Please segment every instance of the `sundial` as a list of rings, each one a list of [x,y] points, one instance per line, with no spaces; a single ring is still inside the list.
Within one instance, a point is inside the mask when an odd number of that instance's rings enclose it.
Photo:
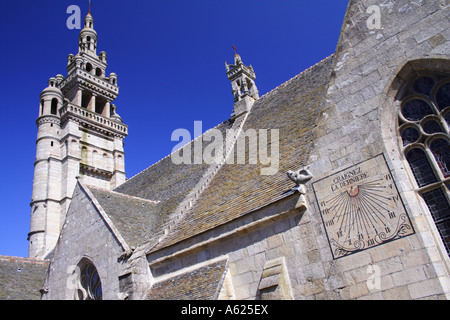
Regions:
[[[383,154],[381,154],[370,159],[335,173],[312,184],[334,260],[339,258],[395,240],[413,234],[414,230],[392,175]]]

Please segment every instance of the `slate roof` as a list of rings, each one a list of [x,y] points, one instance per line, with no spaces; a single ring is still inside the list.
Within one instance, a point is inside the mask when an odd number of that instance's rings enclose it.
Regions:
[[[186,273],[155,283],[147,295],[147,300],[213,300],[217,298],[222,285],[225,274],[227,263],[225,259],[196,269]]]
[[[168,235],[154,250],[176,243],[232,220],[244,214],[289,195],[288,191],[295,185],[286,175],[286,171],[300,169],[307,157],[313,134],[321,108],[321,104],[326,92],[334,59],[334,54],[265,95],[255,102],[244,126],[243,130],[254,129],[279,129],[279,170],[277,174],[270,176],[260,175],[260,169],[269,165],[256,164],[229,164],[223,166],[200,197],[191,213],[183,218],[171,231]]]
[[[160,229],[164,221],[158,206],[158,202],[122,194],[97,188],[90,186],[86,186],[92,193],[113,223],[115,227],[119,230],[121,235],[130,247],[136,247],[143,242],[143,239],[147,239]]]
[[[194,147],[195,141],[191,141],[180,149],[183,150],[191,150],[191,164],[175,164],[172,160],[173,153],[131,178],[114,190],[114,192],[159,202],[152,210],[153,216],[146,220],[147,224],[142,226],[133,222],[128,226],[128,219],[123,218],[127,213],[128,208],[124,205],[122,213],[118,213],[114,212],[114,204],[108,206],[111,210],[105,210],[109,215],[113,215],[117,217],[122,217],[123,223],[118,223],[117,228],[121,231],[129,227],[132,234],[132,228],[141,226],[148,229],[145,234],[151,234],[161,233],[161,227],[170,221],[177,208],[190,192],[197,184],[211,166],[205,163],[198,164],[194,162]],[[226,130],[232,127],[234,121],[228,120],[214,128],[218,130],[225,136]],[[144,233],[140,228],[135,228],[136,234],[134,241],[141,240],[139,245],[150,239],[143,237],[139,239],[136,236]],[[211,143],[203,141],[201,147],[203,148]],[[210,131],[206,131],[202,136],[207,136]],[[117,207],[122,208],[122,205],[118,202]],[[113,217],[111,217],[113,221],[118,220]],[[106,202],[101,202],[102,206]],[[133,212],[130,214],[135,217]]]
[[[225,164],[215,175],[194,206],[183,218],[172,227],[168,235],[153,250],[168,246],[208,230],[289,195],[289,191],[294,185],[286,176],[285,171],[300,169],[307,157],[314,129],[321,110],[321,104],[326,92],[334,60],[332,55],[266,94],[255,102],[243,128],[244,132],[250,129],[275,129],[279,130],[279,172],[270,176],[261,175],[260,169],[270,165],[260,164],[249,164],[247,156],[245,164]],[[90,189],[128,244],[135,247],[162,233],[164,226],[173,219],[173,215],[180,204],[206,173],[211,165],[194,163],[194,152],[191,152],[191,164],[175,164],[171,154],[128,180],[112,192],[94,188]],[[232,129],[233,120],[229,119],[216,127],[225,138],[227,129]],[[184,146],[182,150],[194,150],[194,145],[200,141],[198,137]],[[200,139],[202,149],[212,142]],[[270,153],[270,133],[268,138],[269,144],[268,149]],[[202,135],[208,136],[208,131]]]
[[[41,289],[46,277],[48,266],[48,260],[41,260],[37,259],[7,256],[0,256],[0,300],[40,300],[41,296],[40,289]]]

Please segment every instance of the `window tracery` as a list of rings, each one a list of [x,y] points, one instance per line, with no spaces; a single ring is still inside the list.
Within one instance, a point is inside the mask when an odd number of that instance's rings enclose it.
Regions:
[[[98,273],[95,267],[91,262],[84,259],[81,264],[80,269],[79,279],[76,292],[74,297],[79,300],[102,300],[102,290],[101,281]]]
[[[450,255],[450,138],[449,134],[450,118],[450,76],[442,74],[421,74],[416,76],[409,82],[401,100],[401,105],[399,115],[399,130],[403,147],[403,152],[417,183],[418,191],[426,203],[436,225],[448,254]]]

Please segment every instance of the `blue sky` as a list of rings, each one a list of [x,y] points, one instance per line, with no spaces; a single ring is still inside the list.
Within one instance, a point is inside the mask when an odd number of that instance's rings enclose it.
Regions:
[[[92,14],[94,18],[94,27],[98,34],[98,52],[106,51],[108,55],[107,74],[114,72],[118,75],[119,96],[115,101],[117,111],[129,127],[129,136],[125,139],[126,165],[127,177],[132,176],[169,154],[177,142],[171,141],[172,131],[183,127],[193,133],[195,121],[202,121],[204,131],[228,119],[232,112],[233,102],[230,84],[225,74],[224,62],[233,63],[233,43],[247,66],[252,64],[256,73],[256,82],[261,96],[333,53],[336,47],[348,0],[305,1],[301,0],[145,0],[92,0]],[[77,54],[79,29],[69,30],[65,24],[69,16],[66,12],[68,5],[79,5],[83,19],[88,10],[88,0],[0,1],[0,36],[2,40],[0,81],[2,122],[0,132],[3,139],[0,172],[0,255],[27,256],[30,209],[37,128],[35,122],[38,114],[39,94],[47,85],[48,79],[58,74],[67,75],[66,66],[68,53]]]

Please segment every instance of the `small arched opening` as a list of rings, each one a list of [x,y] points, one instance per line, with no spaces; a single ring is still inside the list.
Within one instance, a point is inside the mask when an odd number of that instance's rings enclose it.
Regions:
[[[58,100],[55,98],[53,98],[51,102],[51,113],[52,115],[56,115],[57,113]]]

